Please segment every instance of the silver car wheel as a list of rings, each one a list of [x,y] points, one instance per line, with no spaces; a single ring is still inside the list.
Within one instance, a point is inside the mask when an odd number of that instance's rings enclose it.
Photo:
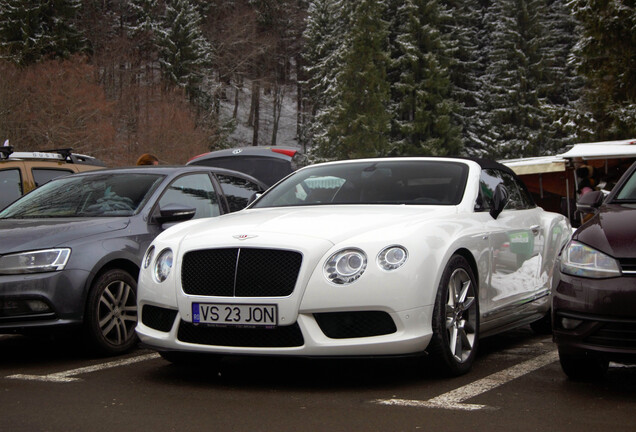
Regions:
[[[136,300],[136,280],[127,271],[119,269],[110,269],[100,275],[94,283],[89,293],[85,319],[85,334],[87,341],[98,353],[108,355],[115,355],[123,353],[131,349],[138,342],[135,330],[138,314]]]
[[[466,271],[462,268],[456,268],[452,274],[448,283],[448,297],[446,307],[446,327],[448,334],[448,347],[451,353],[457,362],[464,363],[470,356],[474,345],[476,334],[476,321],[477,311],[474,287],[470,277]]]
[[[134,335],[134,331],[137,320],[137,315],[136,296],[133,288],[129,285],[122,281],[116,281],[109,284],[103,291],[99,301],[98,314],[98,323],[104,338],[112,344],[118,346],[126,343]]]

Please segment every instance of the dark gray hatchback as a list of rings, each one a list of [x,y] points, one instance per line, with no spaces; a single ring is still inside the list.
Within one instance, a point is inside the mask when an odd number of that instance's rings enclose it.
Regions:
[[[229,170],[197,166],[177,167],[147,166],[143,167],[103,170],[71,175],[53,180],[18,200],[0,213],[0,333],[26,333],[34,331],[51,331],[61,328],[76,327],[82,329],[87,343],[101,354],[112,355],[128,351],[136,342],[135,327],[137,319],[136,283],[143,254],[153,239],[168,226],[193,218],[212,217],[242,209],[253,195],[264,190],[265,185],[252,177]]]

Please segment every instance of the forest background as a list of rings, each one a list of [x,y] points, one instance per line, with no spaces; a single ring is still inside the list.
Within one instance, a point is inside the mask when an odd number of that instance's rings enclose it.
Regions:
[[[202,152],[234,146],[257,145],[290,145],[300,147],[315,160],[404,155],[462,155],[509,158],[556,154],[575,142],[636,138],[636,1],[632,0],[35,0],[0,0],[0,137],[21,151],[71,147],[77,152],[95,155],[111,166],[133,164],[139,154],[151,151],[164,163],[179,164]]]

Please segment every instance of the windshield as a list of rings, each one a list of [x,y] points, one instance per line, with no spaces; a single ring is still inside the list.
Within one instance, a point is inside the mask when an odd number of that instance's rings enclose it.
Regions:
[[[141,208],[156,186],[160,183],[164,176],[156,174],[124,173],[105,173],[96,175],[82,176],[71,176],[51,181],[30,193],[0,212],[0,219],[15,218],[46,218],[69,217],[103,217],[130,216],[134,214]]]
[[[272,189],[254,204],[253,208],[313,205],[352,204],[427,205],[457,205],[462,199],[469,167],[464,163],[448,161],[413,161],[397,160],[395,161],[371,161],[334,164],[310,167],[297,172]]]
[[[630,176],[623,185],[618,193],[615,196],[613,200],[623,202],[636,202],[636,170],[633,170]]]

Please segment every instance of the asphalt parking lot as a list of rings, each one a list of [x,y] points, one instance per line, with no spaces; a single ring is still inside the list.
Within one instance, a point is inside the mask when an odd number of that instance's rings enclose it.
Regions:
[[[0,336],[0,431],[279,431],[440,431],[636,431],[636,367],[613,364],[605,380],[594,382],[572,382],[562,373],[554,345],[549,336],[537,336],[526,328],[481,341],[481,353],[469,375],[451,379],[436,377],[423,358],[397,359],[329,360],[254,358],[225,358],[218,368],[199,367],[184,369],[170,364],[151,351],[139,349],[123,357],[95,358],[88,356],[70,340],[37,339],[18,336]]]

